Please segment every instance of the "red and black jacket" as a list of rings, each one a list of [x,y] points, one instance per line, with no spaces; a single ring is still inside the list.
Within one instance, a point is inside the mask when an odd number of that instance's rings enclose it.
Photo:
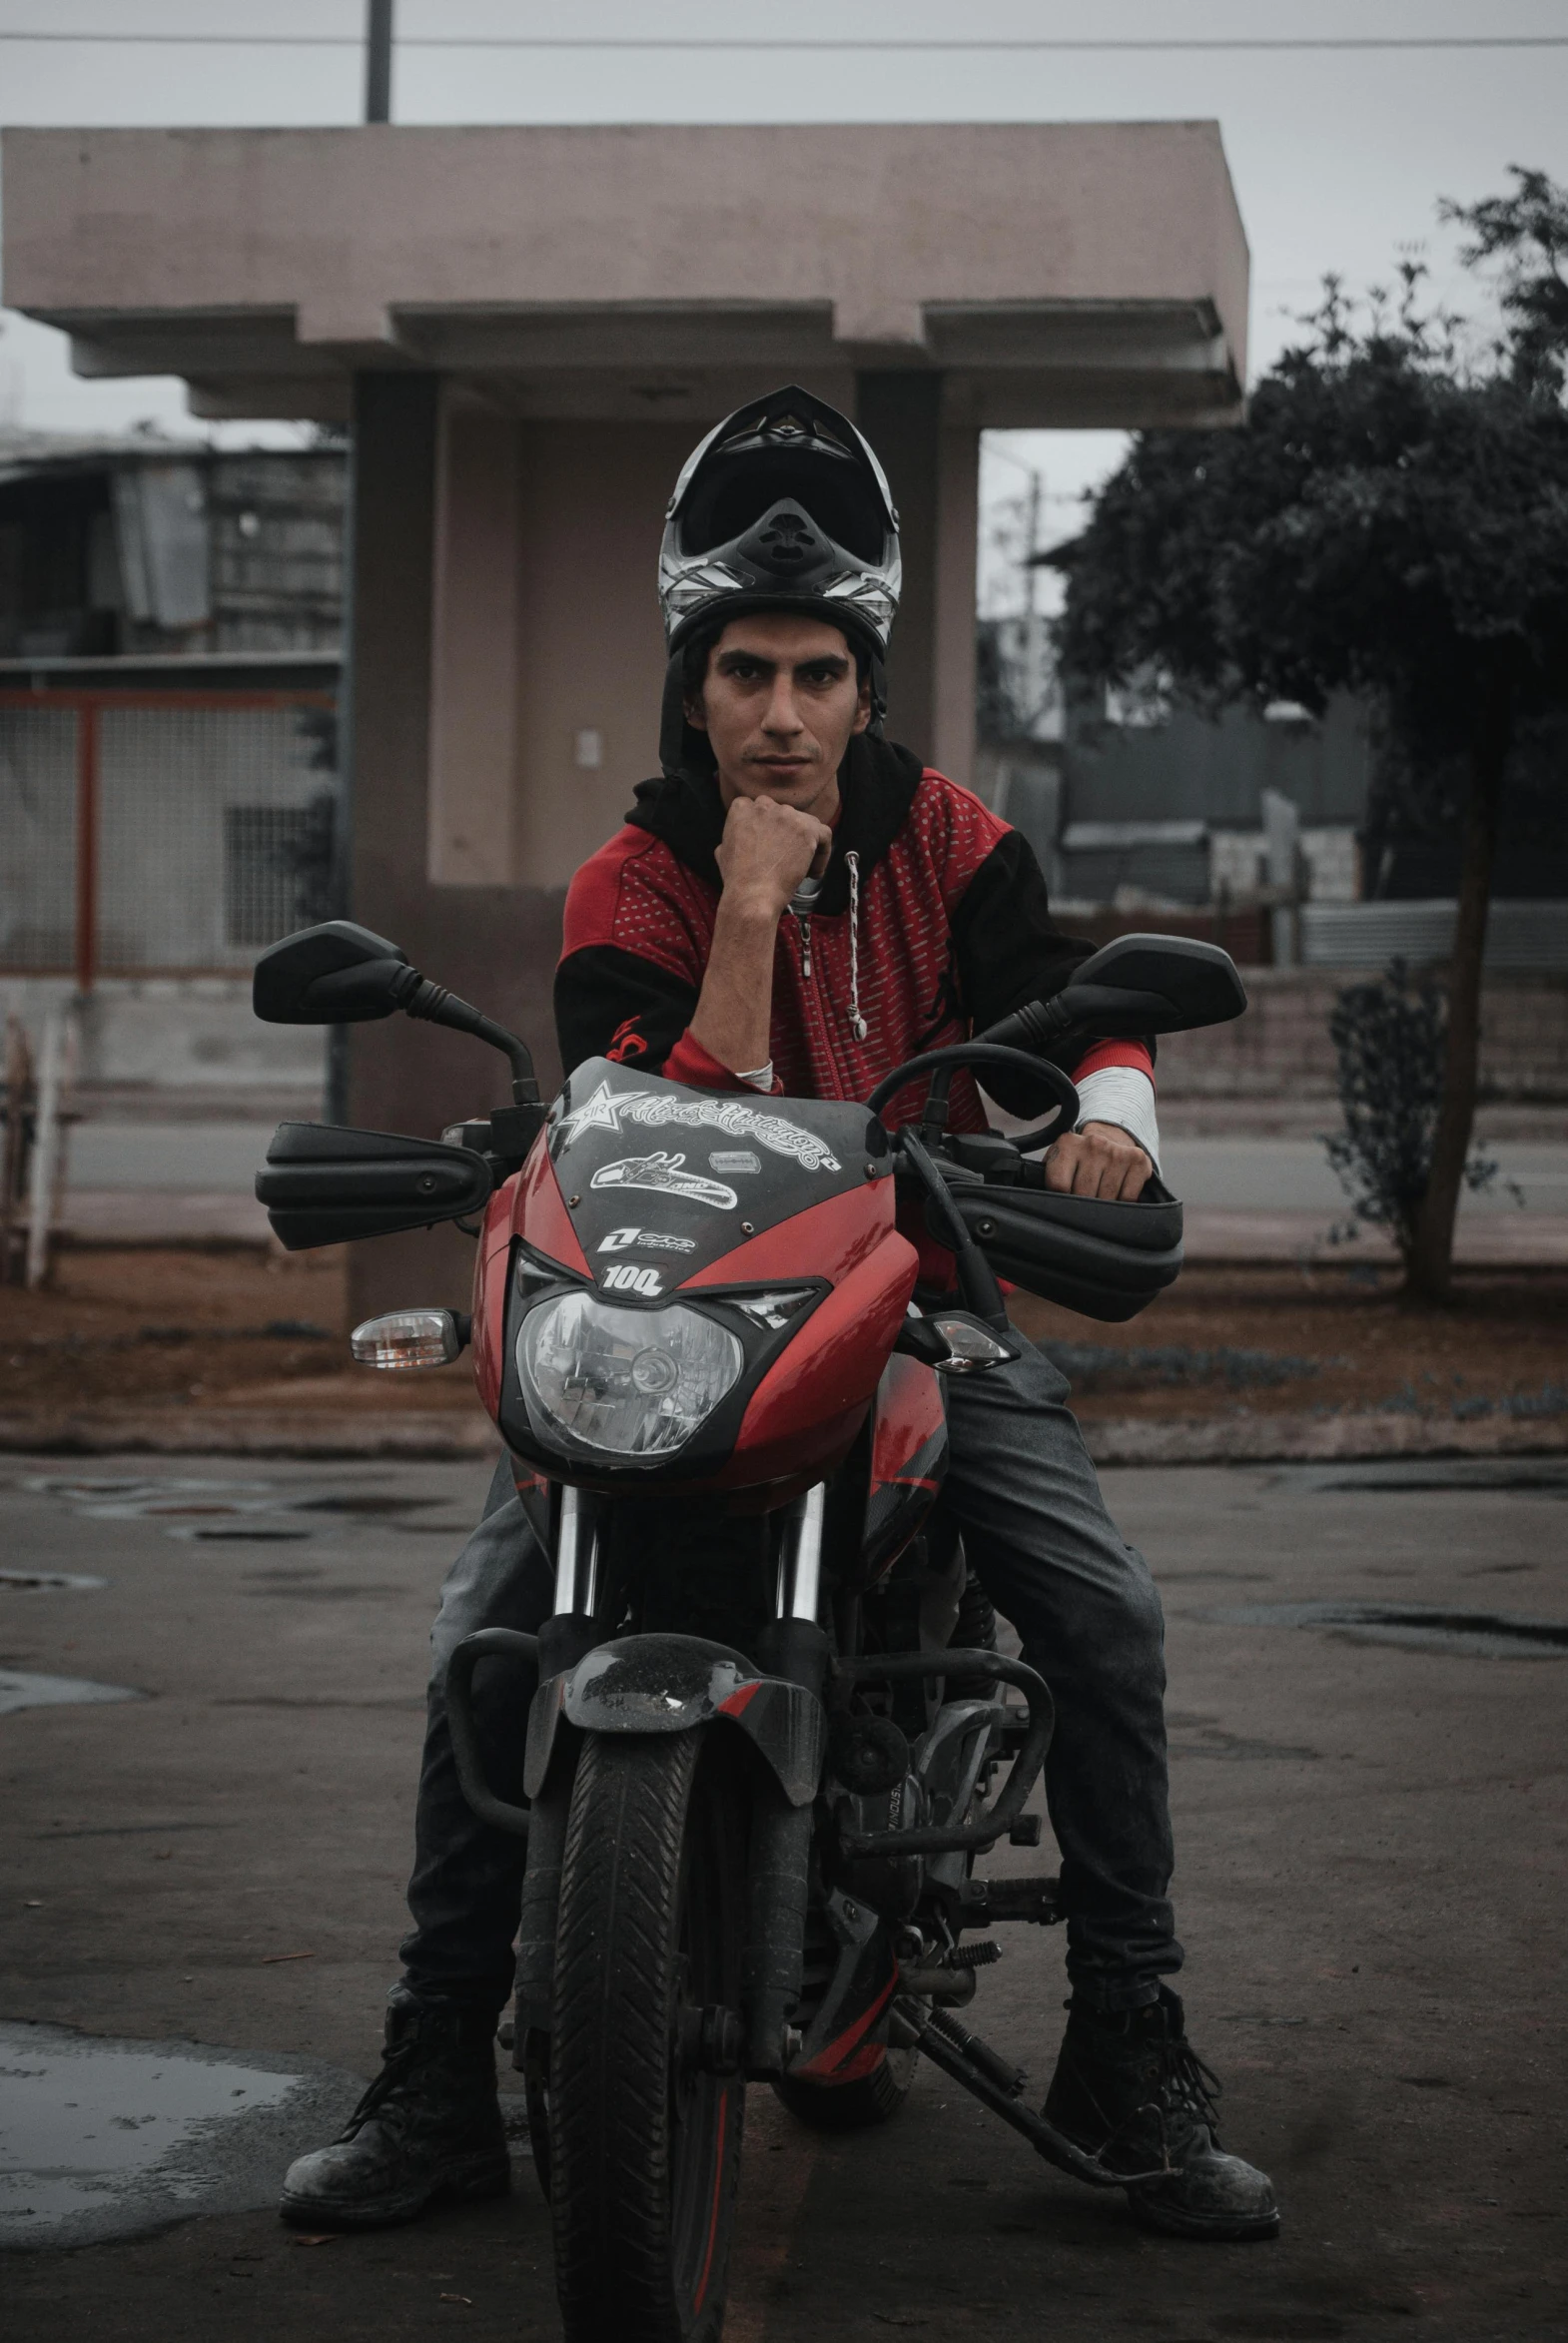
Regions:
[[[1039,863],[1026,838],[990,812],[975,795],[893,744],[859,735],[840,773],[842,810],[828,871],[811,920],[782,919],[775,957],[770,1049],[780,1095],[863,1101],[889,1070],[925,1050],[968,1038],[1030,1001],[1050,997],[1094,947],[1055,928]],[[576,873],[568,892],[554,1006],[564,1068],[598,1055],[705,1089],[740,1088],[689,1033],[710,949],[721,883],[714,856],[725,815],[715,780],[682,772],[640,784],[628,822]],[[1073,1074],[1116,1063],[1151,1071],[1151,1054],[1137,1043],[1068,1050],[1061,1063]],[[958,1129],[986,1128],[974,1082],[962,1074],[953,1086],[952,1119]],[[853,1027],[849,854],[858,856],[857,998],[866,1039]],[[1006,1108],[1031,1114],[1040,1099],[1000,1078],[988,1086]],[[907,1120],[919,1107],[914,1089],[889,1109],[892,1120]]]

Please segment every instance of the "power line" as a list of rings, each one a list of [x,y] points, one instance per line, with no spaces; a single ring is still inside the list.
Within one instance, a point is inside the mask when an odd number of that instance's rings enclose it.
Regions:
[[[576,35],[436,36],[399,36],[398,50],[751,52],[1068,53],[1425,52],[1429,51],[1550,50],[1568,48],[1568,35],[1145,38],[782,36]],[[0,43],[48,45],[363,49],[362,35],[115,32],[0,30]]]

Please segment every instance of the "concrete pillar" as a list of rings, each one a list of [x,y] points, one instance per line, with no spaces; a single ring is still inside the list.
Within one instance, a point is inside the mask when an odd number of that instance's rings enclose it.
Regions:
[[[513,417],[447,382],[441,386],[434,520],[427,860],[429,880],[435,885],[492,885],[515,876],[517,597],[519,570],[519,426]]]
[[[889,652],[888,735],[969,786],[974,770],[974,657],[979,431],[943,423],[943,376],[935,370],[860,373],[856,380],[856,418],[885,465],[899,513],[904,567],[903,597]]]
[[[937,588],[940,496],[942,376],[937,371],[859,372],[856,381],[856,420],[873,445],[888,476],[900,520],[903,561],[903,596],[892,634],[888,662],[888,735],[929,762],[935,758],[936,738]]]
[[[520,423],[454,397],[431,377],[362,376],[358,389],[354,646],[355,838],[352,916],[395,940],[424,971],[525,1036],[547,1098],[558,1084],[551,996],[565,886],[574,869],[617,827],[638,781],[655,770],[663,655],[654,586],[662,510],[692,434],[689,425]],[[368,1128],[431,1135],[461,1115],[484,1112],[507,1098],[505,1061],[471,1041],[399,1019],[351,1029],[349,1121]],[[349,1255],[354,1317],[410,1302],[466,1306],[473,1247],[459,1232],[446,1228],[356,1244]]]
[[[418,967],[524,1034],[534,1048],[546,1093],[556,1078],[549,986],[559,942],[560,893],[516,887],[509,869],[478,870],[458,884],[432,882],[429,863],[432,639],[439,399],[435,376],[363,374],[356,383],[356,493],[351,664],[353,834],[351,916],[398,943]],[[350,1029],[348,1120],[360,1127],[431,1136],[456,1118],[504,1103],[509,1096],[505,1060],[472,1041],[396,1017]],[[357,1243],[348,1249],[351,1321],[402,1304],[468,1305],[473,1259],[472,1241],[450,1226]]]

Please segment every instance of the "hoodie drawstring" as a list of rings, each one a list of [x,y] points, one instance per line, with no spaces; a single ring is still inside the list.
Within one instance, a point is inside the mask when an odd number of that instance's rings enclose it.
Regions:
[[[861,1011],[858,993],[859,855],[855,850],[848,850],[845,857],[849,878],[850,952],[850,993],[849,1018],[852,1031],[857,1040],[863,1042],[868,1038],[868,1025]]]

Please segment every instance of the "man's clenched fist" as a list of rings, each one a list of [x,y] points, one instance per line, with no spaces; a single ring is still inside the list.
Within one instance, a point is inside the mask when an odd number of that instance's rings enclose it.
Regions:
[[[755,911],[777,921],[802,879],[825,871],[832,846],[832,830],[814,816],[764,797],[738,797],[731,803],[716,858],[727,903]]]
[[[1089,1123],[1081,1133],[1069,1133],[1052,1145],[1044,1160],[1046,1183],[1051,1190],[1108,1200],[1137,1200],[1155,1169],[1147,1153],[1117,1125]]]

